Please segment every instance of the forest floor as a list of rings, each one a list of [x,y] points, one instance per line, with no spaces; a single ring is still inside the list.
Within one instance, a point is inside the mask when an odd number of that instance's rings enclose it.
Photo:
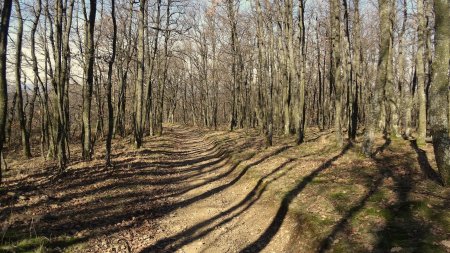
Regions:
[[[361,155],[359,142],[341,148],[334,145],[333,133],[309,129],[306,143],[296,147],[292,138],[276,138],[273,147],[265,148],[263,138],[255,131],[209,131],[177,126],[168,126],[163,137],[147,137],[143,148],[135,151],[129,139],[115,141],[113,147],[115,169],[103,168],[102,150],[97,152],[92,162],[76,162],[80,157],[71,157],[74,161],[62,175],[56,175],[53,166],[41,158],[34,158],[30,161],[9,155],[10,170],[0,191],[1,252],[206,252],[450,252],[450,190],[440,186],[434,164],[431,146],[419,147],[412,140],[377,138],[377,153],[372,159]],[[72,154],[79,153],[74,146]]]

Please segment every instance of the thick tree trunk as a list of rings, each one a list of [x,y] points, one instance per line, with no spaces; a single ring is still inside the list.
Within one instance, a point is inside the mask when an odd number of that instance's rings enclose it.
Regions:
[[[435,48],[436,52],[433,67],[433,75],[431,89],[431,97],[433,98],[430,104],[430,122],[435,156],[437,165],[444,184],[450,186],[450,140],[448,132],[449,130],[447,108],[448,110],[448,98],[447,98],[449,83],[449,75],[448,77],[450,54],[450,30],[448,25],[450,24],[450,1],[446,0],[434,0],[434,6],[436,18],[435,25],[436,32],[435,43]]]
[[[7,94],[6,64],[7,54],[7,48],[8,36],[9,24],[12,6],[12,0],[4,0],[1,10],[0,36],[0,154],[3,158],[3,145],[5,138],[5,128],[7,113],[7,103],[8,99]],[[2,171],[3,163],[0,162],[0,184],[2,181]]]
[[[389,59],[389,51],[391,38],[392,34],[390,34],[390,9],[392,0],[379,0],[380,29],[381,41],[377,69],[377,74],[375,86],[372,92],[372,96],[370,101],[369,108],[366,118],[366,125],[365,136],[363,146],[363,153],[368,156],[372,155],[374,138],[377,122],[377,117],[381,117],[380,113],[382,109],[381,104],[383,92],[386,83],[387,73],[387,67]]]

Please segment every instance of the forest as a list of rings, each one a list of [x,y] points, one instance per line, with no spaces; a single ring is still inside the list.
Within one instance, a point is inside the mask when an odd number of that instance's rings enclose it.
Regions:
[[[450,252],[450,0],[0,0],[0,252],[355,252]]]

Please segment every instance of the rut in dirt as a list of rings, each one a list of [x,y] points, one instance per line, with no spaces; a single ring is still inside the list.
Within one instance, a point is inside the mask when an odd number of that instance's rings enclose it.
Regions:
[[[127,238],[129,246],[134,244],[134,240],[139,238],[139,233],[154,235],[158,229],[157,220],[165,217],[175,210],[187,207],[194,203],[210,197],[231,186],[233,182],[211,189],[187,198],[182,196],[194,190],[224,180],[235,171],[241,161],[231,161],[232,155],[250,147],[257,148],[262,146],[262,141],[257,137],[240,140],[233,140],[227,137],[221,138],[212,134],[206,136],[203,132],[175,127],[169,129],[163,137],[151,138],[139,151],[130,151],[125,145],[119,144],[113,156],[115,163],[115,169],[105,169],[99,164],[74,165],[61,176],[48,181],[49,176],[53,173],[51,168],[32,174],[22,179],[8,181],[10,191],[15,192],[24,199],[11,198],[5,199],[6,207],[2,205],[0,216],[1,220],[10,220],[11,229],[25,233],[33,230],[35,234],[55,238],[61,236],[70,236],[77,238],[70,243],[83,243],[94,244],[111,236],[115,238]]]

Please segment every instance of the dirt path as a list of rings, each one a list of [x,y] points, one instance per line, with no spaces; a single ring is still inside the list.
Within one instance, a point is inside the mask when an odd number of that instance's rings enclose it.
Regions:
[[[133,241],[133,251],[141,252],[238,252],[246,246],[257,240],[259,236],[270,223],[276,212],[276,208],[267,208],[267,203],[258,203],[265,188],[282,175],[285,166],[292,162],[289,158],[275,157],[286,151],[290,146],[282,146],[266,150],[262,149],[262,138],[242,138],[237,134],[223,138],[213,135],[203,135],[194,131],[186,131],[179,129],[174,129],[166,136],[174,141],[165,150],[172,154],[160,160],[161,164],[174,164],[170,168],[172,174],[185,179],[172,189],[165,199],[170,205],[162,207],[164,216],[157,220],[157,231],[152,234],[136,232]],[[268,247],[266,251],[281,252],[289,238],[280,233],[280,238],[275,238],[272,243],[273,247]],[[172,175],[164,178],[169,184],[173,179]],[[258,182],[253,177],[262,173],[261,178]]]
[[[267,185],[277,180],[292,160],[279,156],[291,146],[280,146],[269,149],[263,149],[263,139],[254,133],[201,132],[197,130],[175,127],[169,129],[163,137],[149,139],[141,150],[135,151],[125,144],[117,144],[114,159],[116,166],[115,170],[106,170],[101,167],[101,155],[92,163],[74,163],[64,175],[52,180],[46,180],[51,175],[48,170],[29,175],[20,175],[8,182],[10,191],[17,193],[3,202],[9,202],[9,208],[2,208],[2,216],[10,226],[23,231],[34,230],[36,235],[44,234],[53,240],[52,246],[63,248],[74,245],[73,251],[100,252],[130,250],[134,252],[236,252],[258,239],[259,234],[268,226],[276,210],[259,201]],[[278,252],[288,240],[280,233],[280,239],[275,238],[272,242]],[[259,181],[253,177],[261,177]]]
[[[359,156],[357,148],[350,146],[342,148],[333,146],[332,135],[325,133],[310,133],[305,144],[294,146],[291,140],[277,140],[278,145],[267,149],[263,147],[263,139],[255,132],[209,132],[173,126],[167,129],[165,136],[146,139],[143,148],[137,151],[124,141],[115,143],[114,161],[116,165],[114,170],[102,168],[101,153],[90,163],[74,162],[63,176],[51,177],[52,170],[48,168],[27,173],[29,163],[16,163],[18,174],[7,179],[7,192],[1,194],[0,218],[3,222],[3,244],[10,242],[10,252],[25,251],[44,245],[48,251],[104,252],[308,252],[332,250],[346,252],[351,249],[362,252],[370,251],[411,250],[449,250],[445,244],[450,237],[449,192],[436,184],[424,171],[435,173],[428,162],[426,152],[406,142],[380,142],[379,156],[373,160]]]
[[[248,180],[247,175],[259,172],[257,167],[263,167],[264,171],[275,169],[280,171],[289,163],[288,159],[272,157],[288,149],[286,147],[264,150],[255,149],[256,143],[250,142],[242,145],[247,146],[251,143],[252,149],[240,148],[234,145],[229,147],[235,151],[229,153],[225,151],[225,160],[212,166],[208,164],[221,158],[215,158],[201,162],[208,165],[203,168],[200,175],[188,178],[183,188],[190,189],[170,200],[178,207],[159,221],[159,229],[150,244],[136,250],[140,252],[167,252],[171,251],[188,252],[237,252],[258,238],[259,234],[268,226],[274,214],[275,209],[271,210],[264,205],[257,203],[267,183],[272,180],[276,180],[277,171],[264,175],[260,181]],[[200,143],[209,142],[199,137],[188,136],[177,148],[185,150],[192,156],[206,157],[215,155],[200,150],[207,150],[212,147],[199,147]],[[183,157],[188,160],[196,158],[188,157]],[[277,244],[278,249],[284,245]]]

